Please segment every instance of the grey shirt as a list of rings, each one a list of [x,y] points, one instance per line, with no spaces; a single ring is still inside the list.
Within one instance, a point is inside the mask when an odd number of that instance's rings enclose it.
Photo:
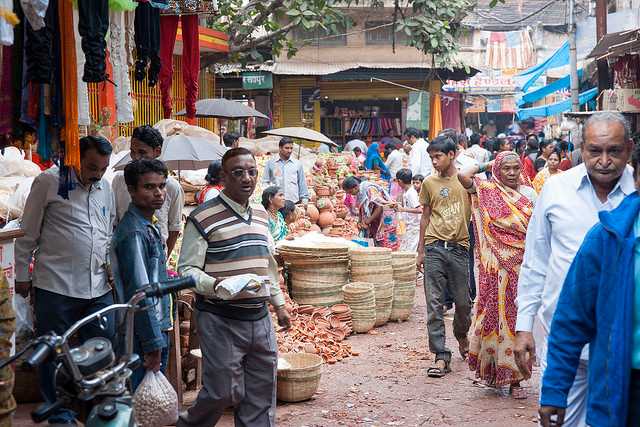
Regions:
[[[76,184],[69,192],[69,198],[65,199],[58,195],[59,177],[59,169],[55,167],[40,174],[34,181],[26,202],[21,224],[26,235],[16,240],[15,248],[16,268],[16,281],[32,281],[34,287],[74,298],[91,299],[99,297],[110,291],[105,265],[109,262],[109,247],[115,220],[115,204],[109,183],[104,179],[87,187],[80,184],[76,175],[72,171],[72,178]],[[32,276],[29,272],[29,265],[33,254],[35,261]]]

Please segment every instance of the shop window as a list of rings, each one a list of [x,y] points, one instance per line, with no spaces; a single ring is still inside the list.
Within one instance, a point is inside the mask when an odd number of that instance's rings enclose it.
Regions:
[[[346,36],[347,29],[344,25],[338,24],[337,27],[337,35],[330,35],[328,32],[321,28],[310,30],[305,30],[303,27],[297,28],[293,31],[293,36],[295,40],[301,41],[305,41],[305,43],[314,46],[347,46],[347,34]]]
[[[381,45],[392,44],[393,38],[393,26],[391,21],[368,21],[365,23],[366,35],[366,45]],[[406,36],[404,32],[395,32],[396,44],[405,44],[406,40]]]

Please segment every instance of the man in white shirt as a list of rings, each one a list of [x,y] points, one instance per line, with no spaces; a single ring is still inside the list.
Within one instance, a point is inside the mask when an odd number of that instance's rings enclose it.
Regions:
[[[51,168],[36,177],[26,202],[21,226],[26,234],[15,242],[15,257],[16,291],[25,296],[33,290],[36,334],[41,335],[52,331],[61,335],[74,323],[84,317],[112,304],[114,300],[109,282],[109,245],[115,223],[115,210],[113,196],[109,183],[102,178],[108,167],[112,148],[110,142],[101,137],[86,136],[80,140],[80,169],[78,175],[73,169],[69,171],[71,186],[66,197],[59,196],[60,172],[58,167]],[[44,363],[39,371],[41,393],[46,401],[52,403],[56,400],[55,381],[55,367],[53,363]],[[96,336],[112,338],[114,325],[110,315],[105,330],[95,321],[80,330],[80,337],[83,341]],[[75,422],[73,411],[62,408],[55,411],[49,419],[50,423],[70,424]],[[32,257],[34,261],[33,273],[28,272]]]
[[[410,168],[413,176],[420,175],[426,178],[431,175],[433,166],[432,165],[432,161],[427,150],[429,144],[422,138],[420,136],[420,132],[414,128],[406,128],[405,135],[407,140],[412,146],[409,162],[410,162]]]
[[[526,239],[524,260],[520,271],[517,300],[518,306],[516,347],[515,347],[516,361],[526,379],[530,376],[531,365],[536,353],[542,370],[546,367],[547,339],[560,292],[571,263],[589,229],[598,222],[598,212],[616,208],[626,196],[635,191],[632,168],[627,165],[632,149],[629,128],[625,118],[619,113],[600,112],[592,115],[583,126],[584,153],[584,164],[549,179],[538,199],[530,221]],[[585,426],[587,385],[587,372],[588,354],[585,346],[574,382],[567,399],[568,406],[563,426],[568,427]]]
[[[182,210],[184,206],[184,192],[178,181],[169,175],[166,182],[166,197],[162,208],[156,211],[156,216],[158,220],[158,225],[163,243],[166,245],[167,255],[171,254],[182,229]],[[134,129],[131,139],[131,149],[130,154],[133,161],[143,159],[150,160],[157,159],[161,154],[163,142],[163,138],[159,131],[151,126],[145,125]],[[131,197],[122,171],[118,171],[115,175],[112,182],[113,190],[115,195],[116,209],[118,222],[123,218],[128,209],[131,202]]]
[[[403,159],[405,154],[403,149],[398,145],[390,141],[390,143],[393,147],[393,151],[389,155],[385,162],[385,164],[389,171],[390,176],[395,179],[397,173],[403,166]]]
[[[479,165],[487,163],[491,160],[491,153],[480,145],[481,136],[475,133],[470,136],[469,141],[469,147],[465,150],[465,154],[475,159]],[[483,179],[486,179],[486,174],[485,172],[475,175]]]

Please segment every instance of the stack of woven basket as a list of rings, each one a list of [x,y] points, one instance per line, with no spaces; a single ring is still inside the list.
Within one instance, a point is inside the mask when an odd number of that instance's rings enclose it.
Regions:
[[[395,321],[406,321],[410,316],[414,303],[416,284],[416,277],[417,273],[416,258],[417,254],[413,252],[403,252],[399,251],[392,254],[392,262],[394,286],[394,294],[390,320]]]
[[[376,307],[374,285],[369,283],[354,282],[343,286],[344,301],[349,306],[351,310],[352,328],[355,333],[366,333],[374,327],[376,320]]]
[[[348,248],[341,246],[317,243],[312,246],[292,245],[279,247],[278,252],[288,265],[292,286],[292,298],[300,305],[332,306],[343,302],[342,287],[348,282],[349,274],[348,262],[349,262]]]
[[[373,284],[375,289],[376,317],[375,326],[381,326],[388,322],[392,307],[393,297],[393,274],[391,250],[387,248],[361,248],[354,249],[349,252],[351,260],[351,279],[355,282],[364,282]]]

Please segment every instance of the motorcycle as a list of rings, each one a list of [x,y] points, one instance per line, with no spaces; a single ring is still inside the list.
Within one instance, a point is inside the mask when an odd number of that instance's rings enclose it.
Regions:
[[[42,404],[30,414],[35,424],[45,421],[58,409],[63,407],[72,408],[79,414],[79,419],[88,427],[116,427],[135,426],[132,403],[133,399],[127,387],[127,381],[131,374],[142,363],[140,356],[133,352],[134,324],[134,314],[140,310],[138,303],[146,297],[159,297],[182,290],[195,287],[194,278],[186,277],[148,285],[137,293],[125,304],[114,304],[85,317],[74,324],[61,336],[51,333],[36,338],[18,353],[0,364],[0,368],[7,366],[32,349],[24,364],[27,368],[34,369],[46,362],[53,360],[56,365],[56,401]],[[107,313],[125,311],[124,321],[126,326],[124,338],[124,353],[117,357],[110,339],[99,337],[92,338],[73,348],[70,341],[80,328],[96,320],[101,325],[105,325]]]

